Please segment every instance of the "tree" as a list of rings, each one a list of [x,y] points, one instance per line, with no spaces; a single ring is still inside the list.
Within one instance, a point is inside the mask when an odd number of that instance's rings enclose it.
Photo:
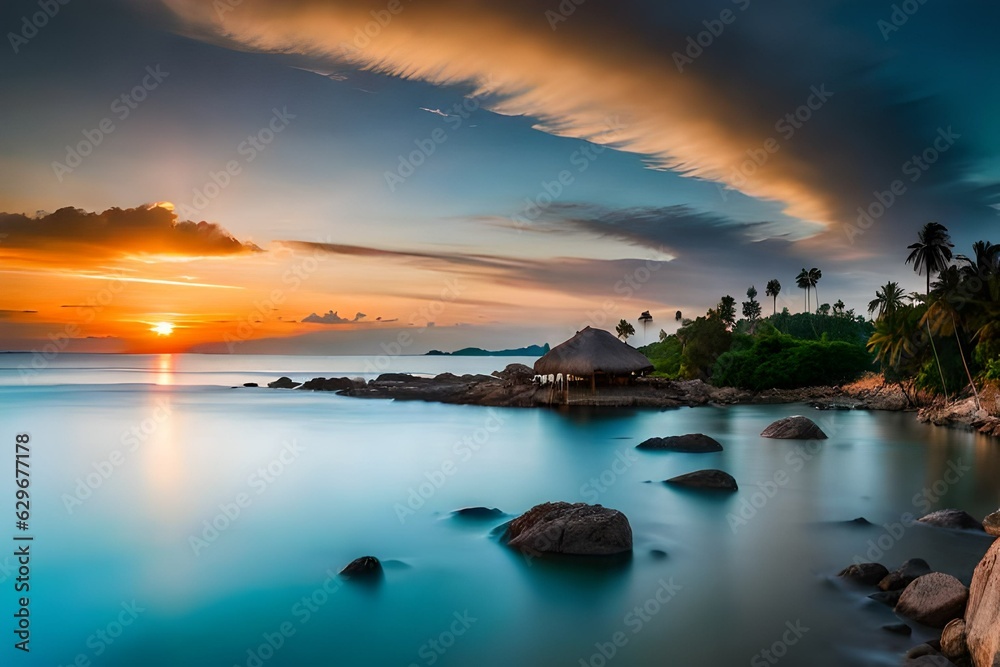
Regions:
[[[716,310],[719,318],[729,331],[734,326],[736,321],[736,303],[734,298],[729,295],[725,295],[720,301]]]
[[[939,273],[945,269],[952,258],[952,250],[954,246],[950,240],[950,236],[946,227],[936,222],[927,222],[918,233],[918,242],[908,246],[911,252],[906,259],[906,264],[913,263],[916,273],[926,275],[926,293],[930,295],[930,288],[931,272]]]
[[[838,299],[833,305],[833,312],[834,316],[840,317],[844,316],[845,312],[845,305],[842,300]]]
[[[773,298],[773,314],[776,314],[776,299],[781,290],[781,283],[776,279],[772,279],[767,282],[765,295]]]
[[[754,286],[750,286],[747,291],[748,301],[742,302],[742,313],[745,319],[749,321],[751,325],[751,332],[755,323],[761,317],[761,305],[756,299],[757,291]]]
[[[878,311],[877,320],[881,320],[884,318],[893,318],[898,310],[903,307],[903,290],[895,281],[889,281],[876,292],[876,298],[869,302],[868,307],[869,316],[877,310]]]
[[[644,332],[643,341],[645,344],[646,328],[648,323],[652,321],[652,317],[649,311],[643,311],[640,315],[638,319],[642,323]]]
[[[817,311],[819,315],[825,316],[830,316],[831,307],[829,303],[825,303],[820,305]]]
[[[819,303],[818,292],[818,283],[822,276],[822,271],[817,268],[811,268],[808,273],[808,277],[809,287],[816,291],[816,302]]]
[[[810,283],[809,272],[803,267],[796,277],[796,285],[801,289],[806,290],[805,299],[805,312],[809,312],[809,289],[811,285]]]
[[[682,312],[681,310],[677,310],[675,316],[675,321],[679,321],[678,322],[682,321]]]
[[[632,324],[622,318],[616,327],[616,332],[618,337],[627,343],[627,340],[629,336],[635,335],[635,330]]]
[[[932,292],[926,297],[929,304],[922,323],[926,325],[931,335],[949,336],[953,334],[957,342],[958,350],[966,376],[974,394],[977,410],[981,408],[978,392],[967,362],[960,334],[962,315],[960,309],[963,299],[962,272],[955,266],[949,266],[939,273]]]

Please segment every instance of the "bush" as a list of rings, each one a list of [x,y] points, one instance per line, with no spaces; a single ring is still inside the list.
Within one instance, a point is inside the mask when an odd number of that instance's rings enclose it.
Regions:
[[[800,340],[770,329],[758,335],[750,346],[738,350],[736,345],[718,358],[713,369],[712,382],[719,386],[733,386],[756,391],[774,388],[788,389],[812,386],[836,385],[851,381],[873,368],[872,358],[862,344],[833,340]]]
[[[676,336],[670,335],[660,342],[654,343],[638,348],[654,365],[655,374],[673,379],[677,379],[680,370],[682,346]]]

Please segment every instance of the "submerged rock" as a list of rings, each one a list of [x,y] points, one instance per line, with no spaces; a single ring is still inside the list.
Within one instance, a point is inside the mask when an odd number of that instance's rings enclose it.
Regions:
[[[496,519],[504,517],[506,514],[497,508],[490,508],[479,506],[468,507],[455,510],[452,514],[457,517],[472,519]]]
[[[705,453],[723,451],[722,445],[714,439],[704,434],[697,433],[677,436],[659,437],[650,438],[637,445],[637,449],[650,450],[663,450],[690,453]]]
[[[900,623],[896,624],[891,624],[883,625],[882,629],[888,632],[901,635],[908,636],[912,635],[912,628],[904,623]]]
[[[329,378],[319,377],[308,380],[299,387],[300,390],[325,391],[338,391],[352,388],[356,383],[349,378],[344,377],[338,378]]]
[[[761,437],[785,439],[826,439],[827,435],[810,419],[801,415],[797,415],[777,420],[770,425],[761,433]]]
[[[735,491],[739,489],[736,481],[730,474],[720,470],[714,469],[708,469],[693,472],[682,475],[666,480],[665,483],[670,484],[699,488],[728,491]]]
[[[905,588],[895,609],[898,613],[925,625],[941,629],[950,621],[963,615],[969,596],[969,590],[956,578],[947,574],[935,572],[917,578]]]
[[[967,646],[975,667],[992,667],[1000,663],[1000,540],[996,540],[977,566],[972,579],[968,607],[964,618]]]
[[[850,566],[838,573],[839,577],[849,579],[867,585],[875,585],[889,574],[888,570],[883,564],[870,562],[868,563],[857,563]]]
[[[946,509],[933,512],[917,520],[925,524],[948,529],[984,531],[983,524],[967,513],[961,510],[953,509]]]
[[[376,557],[370,556],[365,556],[356,559],[346,566],[340,573],[344,578],[364,580],[377,580],[383,578],[383,569],[381,563]]]
[[[270,388],[293,389],[301,384],[301,383],[293,381],[287,376],[281,376],[278,380],[268,383],[268,387]]]
[[[897,605],[902,593],[902,590],[896,590],[892,591],[882,591],[869,595],[868,597],[873,600],[881,603],[893,608]]]
[[[883,591],[892,591],[905,589],[910,583],[919,577],[932,572],[928,563],[922,559],[917,558],[908,560],[901,565],[898,569],[890,573],[880,581],[878,583],[878,587]]]
[[[243,387],[248,388],[255,388],[259,387],[258,383],[252,382],[247,382],[242,385]]]
[[[618,510],[582,503],[550,502],[538,505],[510,522],[506,535],[508,545],[526,552],[581,555],[611,555],[632,551],[632,530],[626,516]]]

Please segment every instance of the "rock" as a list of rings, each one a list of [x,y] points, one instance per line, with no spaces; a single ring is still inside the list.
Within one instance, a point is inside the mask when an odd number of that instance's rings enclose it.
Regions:
[[[268,383],[268,387],[270,388],[293,389],[302,383],[292,381],[288,376],[282,376],[276,381]]]
[[[991,535],[996,536],[1000,536],[1000,510],[989,515],[984,519],[982,524],[985,531]]]
[[[837,575],[866,585],[875,585],[888,574],[887,568],[883,565],[879,563],[856,563],[846,568]]]
[[[666,480],[664,483],[684,486],[714,490],[727,491],[735,491],[739,489],[735,479],[729,474],[723,471],[714,469],[710,469],[692,472]]]
[[[956,667],[952,662],[937,652],[923,656],[915,660],[909,660],[905,663],[906,667]]]
[[[248,382],[243,384],[243,387],[250,388],[254,388],[259,387],[258,383],[252,382]]]
[[[761,433],[761,437],[787,439],[826,439],[827,435],[811,420],[806,417],[797,415],[778,420],[771,424]]]
[[[454,516],[471,519],[497,519],[505,516],[504,512],[496,508],[489,508],[478,506],[458,509],[453,512]]]
[[[504,370],[500,371],[495,371],[491,374],[508,384],[529,384],[533,381],[535,374],[533,369],[523,364],[513,363],[506,366]]]
[[[964,619],[967,645],[975,667],[993,667],[1000,664],[1000,561],[1000,540],[996,540],[976,568],[972,579],[968,606]]]
[[[934,572],[920,577],[911,582],[904,590],[896,607],[896,612],[925,625],[941,629],[950,621],[963,615],[969,596],[969,591],[956,577],[938,572]]]
[[[966,640],[966,628],[964,619],[959,618],[951,620],[945,627],[941,636],[941,652],[950,659],[955,660],[961,659],[968,654],[968,650]]]
[[[890,573],[878,583],[878,587],[883,591],[893,591],[905,589],[912,581],[921,576],[931,573],[931,569],[928,563],[922,559],[917,558],[906,561],[896,570]]]
[[[935,657],[940,656],[940,652],[928,643],[922,643],[910,649],[905,655],[909,660],[917,660],[926,657]],[[922,664],[936,664],[933,662],[929,662],[927,663],[919,663]]]
[[[655,559],[660,560],[667,558],[668,556],[667,552],[663,550],[659,549],[653,549],[649,552],[651,557]]]
[[[365,556],[356,559],[346,566],[340,573],[344,578],[364,580],[380,580],[383,576],[383,569],[381,564],[377,558],[372,556]]]
[[[900,623],[896,624],[889,624],[881,626],[882,629],[888,632],[901,635],[908,636],[912,635],[912,628],[904,623]]]
[[[307,381],[298,388],[301,390],[326,391],[338,391],[352,388],[355,384],[353,380],[345,377],[337,378],[328,378],[319,377]]]
[[[413,382],[428,381],[426,378],[422,378],[416,377],[410,374],[402,373],[385,373],[378,375],[374,382],[378,383],[397,382],[409,383]]]
[[[507,542],[509,546],[528,552],[582,555],[610,555],[632,551],[632,530],[626,516],[617,510],[583,503],[550,502],[538,505],[511,521],[507,529]]]
[[[942,528],[962,530],[969,530],[984,531],[983,524],[967,513],[963,511],[955,509],[944,509],[928,514],[918,520],[919,522]]]
[[[845,522],[845,523],[858,526],[869,526],[874,525],[864,517],[858,517],[856,518]]]
[[[882,591],[867,596],[873,600],[885,604],[890,607],[895,608],[902,593],[902,590],[896,590],[894,591]]]
[[[691,453],[705,453],[722,451],[723,447],[718,441],[704,434],[686,434],[681,436],[656,437],[650,438],[637,445],[637,449],[650,450],[664,450]]]

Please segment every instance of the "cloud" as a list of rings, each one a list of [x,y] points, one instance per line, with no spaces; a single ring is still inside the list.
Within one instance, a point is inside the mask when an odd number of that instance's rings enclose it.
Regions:
[[[216,223],[180,221],[171,209],[159,206],[133,208],[112,208],[100,213],[87,212],[79,208],[66,207],[39,217],[29,217],[22,214],[0,213],[0,235],[6,235],[0,253],[14,257],[28,257],[37,261],[65,262],[68,258],[75,264],[85,264],[126,257],[147,256],[190,258],[212,256],[228,256],[261,251],[255,244],[241,242]]]
[[[309,323],[313,323],[329,325],[336,324],[349,324],[358,323],[365,319],[367,315],[363,313],[359,312],[351,319],[340,317],[336,311],[331,310],[321,316],[314,312],[308,316],[302,319],[302,322]]]

